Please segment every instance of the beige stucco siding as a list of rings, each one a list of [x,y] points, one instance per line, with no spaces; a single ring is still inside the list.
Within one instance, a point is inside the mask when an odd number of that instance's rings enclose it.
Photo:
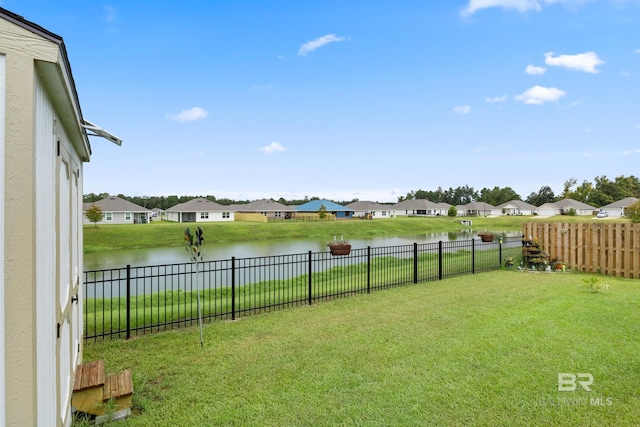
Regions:
[[[23,55],[6,53],[6,77],[8,82],[6,90],[6,104],[5,185],[5,201],[6,213],[4,234],[6,242],[10,242],[12,248],[6,253],[5,282],[12,285],[5,288],[5,308],[6,390],[10,391],[6,396],[8,420],[22,420],[25,425],[37,425],[36,408],[36,387],[35,280],[35,263],[32,255],[35,242],[34,175],[34,130],[33,125],[34,73],[33,58]]]
[[[1,360],[3,377],[0,425],[33,426],[69,425],[71,381],[75,365],[79,358],[78,346],[81,338],[81,305],[69,302],[72,296],[81,291],[82,233],[81,227],[82,161],[89,158],[88,145],[79,124],[80,118],[66,64],[62,59],[59,45],[0,18],[0,53],[4,76],[0,102],[4,108],[2,132],[1,175],[0,224],[3,228],[0,305],[2,338]],[[63,156],[57,156],[58,138]],[[56,335],[60,323],[60,338]]]

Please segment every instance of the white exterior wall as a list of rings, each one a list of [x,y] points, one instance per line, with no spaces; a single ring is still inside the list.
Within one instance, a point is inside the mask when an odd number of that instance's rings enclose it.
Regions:
[[[111,212],[112,216],[112,221],[106,221],[106,213],[111,211],[103,211],[103,219],[95,224],[99,224],[97,225],[104,224],[134,224],[135,212],[129,212],[131,218],[128,220],[125,219],[127,213],[123,212]],[[86,216],[82,212],[82,224],[93,224]]]
[[[225,222],[234,221],[234,212],[230,211],[224,211],[229,213],[229,218],[223,218],[223,211],[216,211],[218,212],[209,212],[208,219],[201,219],[201,216],[199,212],[196,213],[196,222]]]
[[[195,213],[195,223],[214,222],[234,222],[234,211],[224,211],[225,212],[229,212],[229,218],[223,218],[223,211],[215,211],[217,212],[209,212],[209,217],[206,219],[202,219],[200,211]],[[171,221],[177,222],[181,222],[181,213],[177,212],[166,212],[166,220]]]
[[[56,324],[56,306],[53,302],[57,301],[56,284],[56,223],[57,219],[55,178],[55,156],[56,144],[54,136],[54,111],[39,78],[37,79],[35,98],[36,121],[35,136],[36,145],[34,150],[36,183],[35,190],[35,225],[38,242],[35,249],[36,285],[36,301],[37,373],[37,412],[39,420],[53,419],[57,417],[57,396],[56,359],[50,356],[56,354],[56,337],[54,328]]]
[[[38,423],[44,425],[59,416],[59,424],[70,425],[71,419],[70,399],[72,391],[72,382],[77,364],[80,360],[82,321],[79,298],[75,304],[70,301],[81,292],[82,260],[82,245],[81,212],[82,188],[81,183],[82,163],[73,148],[42,82],[37,78],[35,92],[35,183],[35,223],[37,242],[35,246],[36,270],[36,323],[37,407]],[[59,323],[60,337],[56,336]]]

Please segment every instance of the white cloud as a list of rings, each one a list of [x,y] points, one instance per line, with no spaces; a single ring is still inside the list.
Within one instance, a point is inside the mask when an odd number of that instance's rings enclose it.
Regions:
[[[499,7],[508,10],[515,10],[522,13],[530,10],[539,11],[541,10],[541,4],[536,0],[469,0],[468,5],[461,10],[461,14],[464,16],[469,16],[480,10],[488,8]]]
[[[640,49],[636,49],[635,52],[636,53],[640,54]]]
[[[532,65],[528,65],[525,70],[526,73],[532,75],[542,75],[546,72],[546,68]]]
[[[620,74],[624,77],[627,77],[632,75],[632,73],[630,71],[626,70],[621,70]]]
[[[506,101],[507,99],[507,95],[502,95],[504,96],[500,96],[492,98],[489,97],[485,98],[486,102],[491,103],[501,103]]]
[[[528,89],[522,94],[515,97],[516,100],[524,102],[526,104],[530,104],[539,105],[545,102],[555,101],[562,97],[566,95],[566,92],[556,88],[549,88],[536,85]]]
[[[308,53],[313,51],[323,46],[333,42],[340,42],[346,39],[343,37],[339,37],[334,34],[328,34],[306,43],[301,46],[297,54],[300,56],[304,56]]]
[[[465,16],[469,16],[482,9],[495,8],[501,8],[507,10],[514,10],[518,12],[523,13],[530,11],[540,12],[544,6],[557,3],[561,3],[578,6],[589,0],[468,0],[467,6],[461,9],[461,15]]]
[[[605,63],[605,61],[601,60],[595,52],[589,52],[573,55],[562,55],[555,57],[553,52],[544,53],[546,64],[552,66],[560,66],[572,70],[583,71],[589,73],[597,73],[601,70],[597,70],[596,67]]]
[[[463,106],[458,106],[453,109],[455,114],[469,114],[471,110],[471,106],[467,105]]]
[[[584,98],[582,98],[578,100],[565,106],[564,108],[568,109],[571,108],[581,105],[584,103]]]
[[[286,151],[286,148],[280,144],[274,141],[270,144],[264,147],[260,148],[260,152],[261,151],[265,154],[269,154],[277,152],[281,152]]]
[[[194,107],[188,110],[184,110],[179,113],[175,115],[167,115],[167,118],[173,120],[184,123],[185,122],[190,122],[206,118],[208,114],[205,110],[199,107]]]
[[[105,21],[109,23],[116,21],[118,14],[118,9],[110,5],[105,5],[103,6],[103,10],[105,13]]]

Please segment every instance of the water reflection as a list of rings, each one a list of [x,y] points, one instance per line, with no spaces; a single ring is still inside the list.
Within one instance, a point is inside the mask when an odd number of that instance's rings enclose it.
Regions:
[[[299,239],[297,240],[275,240],[233,243],[222,243],[210,244],[206,246],[205,260],[224,260],[232,257],[245,258],[312,252],[328,252],[327,239]],[[84,271],[93,270],[125,267],[126,265],[137,266],[147,266],[190,262],[190,258],[183,246],[172,248],[154,248],[117,250],[84,254]],[[461,232],[428,233],[399,236],[379,236],[367,238],[348,239],[354,249],[364,248],[368,246],[375,247],[406,245],[416,243],[432,243],[443,241],[469,240],[477,235],[477,231],[461,230]],[[521,231],[514,231],[506,232],[493,232],[496,236],[517,237],[521,235]]]

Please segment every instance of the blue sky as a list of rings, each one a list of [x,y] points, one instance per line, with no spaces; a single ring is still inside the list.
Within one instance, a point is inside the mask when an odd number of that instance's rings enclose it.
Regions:
[[[125,140],[120,148],[100,138],[91,138],[93,157],[85,167],[84,192],[136,195],[207,195],[236,199],[320,197],[341,200],[393,201],[410,191],[467,186],[476,189],[511,186],[523,199],[547,184],[558,195],[567,179],[593,181],[596,176],[640,175],[640,0],[590,0],[304,1],[253,1],[231,0],[170,2],[154,1],[87,1],[1,0],[1,6],[64,37],[84,116]]]

